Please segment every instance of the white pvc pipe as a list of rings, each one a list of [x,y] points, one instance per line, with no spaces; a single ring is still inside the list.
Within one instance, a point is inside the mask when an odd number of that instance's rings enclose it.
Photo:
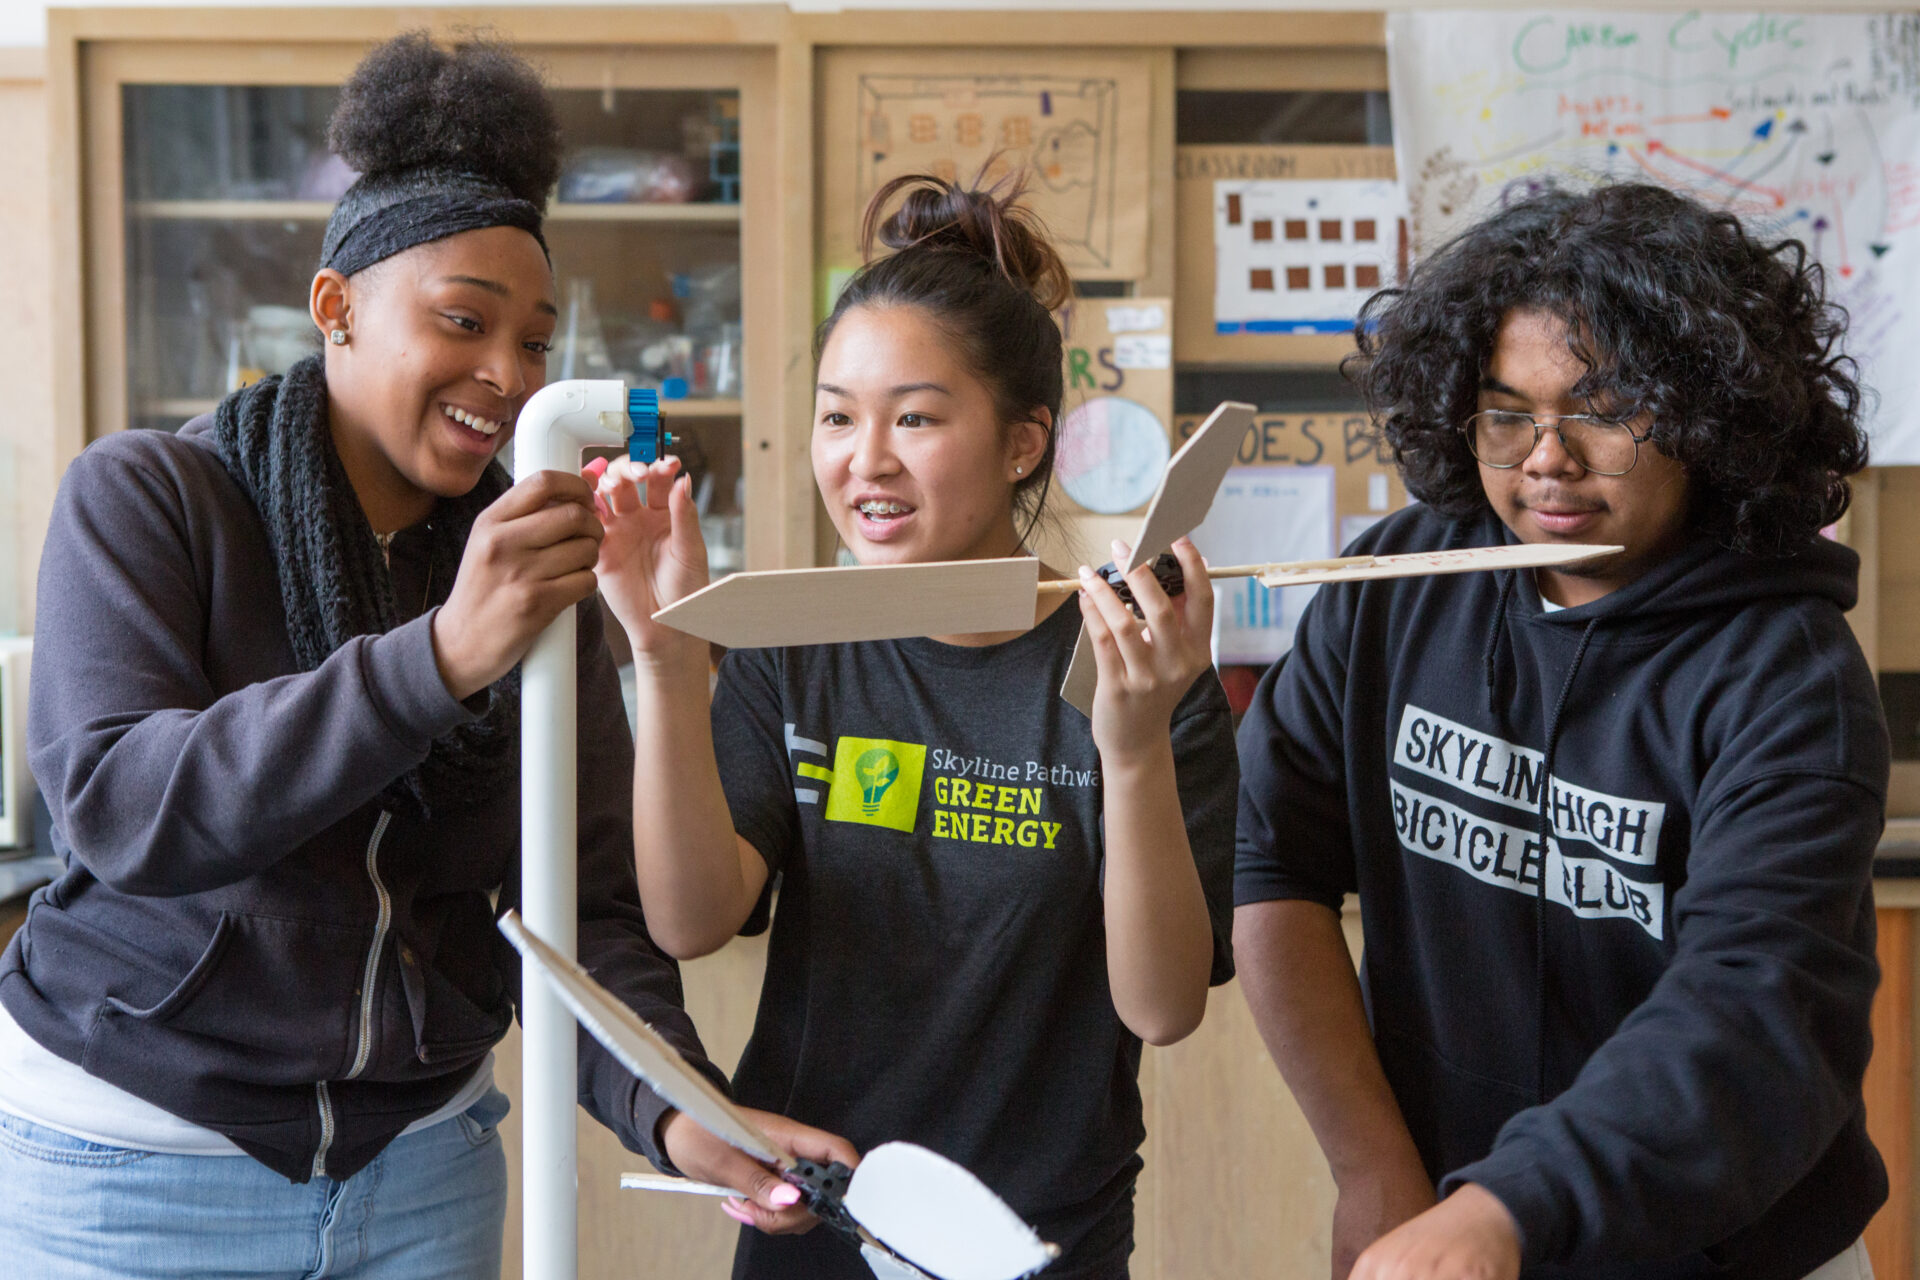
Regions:
[[[575,613],[570,607],[542,632],[523,661],[521,698],[522,914],[529,929],[569,958],[577,958],[577,677]],[[573,1280],[577,1276],[576,1029],[571,1014],[529,961],[522,964],[523,1280]],[[573,380],[547,385],[531,398],[519,416],[514,438],[515,481],[548,469],[577,475],[586,446],[623,446],[630,431],[625,384],[616,380]]]

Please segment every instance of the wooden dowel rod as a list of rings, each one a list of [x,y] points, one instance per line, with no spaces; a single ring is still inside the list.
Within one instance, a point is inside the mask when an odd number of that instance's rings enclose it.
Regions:
[[[1258,576],[1278,572],[1302,572],[1372,566],[1375,562],[1375,557],[1367,555],[1316,560],[1229,566],[1209,566],[1207,577],[1217,579]],[[1043,580],[1037,586],[1040,595],[1073,593],[1080,589],[1080,581],[1075,579]]]

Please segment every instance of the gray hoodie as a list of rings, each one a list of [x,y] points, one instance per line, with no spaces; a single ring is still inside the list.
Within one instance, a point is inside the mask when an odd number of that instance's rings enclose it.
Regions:
[[[390,555],[402,622],[387,634],[355,637],[310,673],[296,669],[265,528],[212,449],[210,417],[172,434],[132,431],[94,443],[65,473],[42,558],[29,731],[29,761],[50,808],[63,875],[33,897],[27,922],[0,960],[0,1003],[39,1044],[128,1092],[219,1133],[289,1179],[351,1176],[412,1122],[449,1101],[508,1027],[518,996],[518,961],[493,921],[519,900],[519,792],[511,782],[487,802],[423,819],[377,806],[382,789],[425,757],[433,740],[475,714],[449,694],[437,673],[424,601],[427,541],[419,527],[395,537]],[[683,1010],[678,970],[648,938],[634,882],[631,835],[632,746],[597,605],[579,605],[579,952],[581,961],[720,1085]],[[582,1034],[579,1099],[629,1147],[658,1161],[654,1129],[666,1105]]]

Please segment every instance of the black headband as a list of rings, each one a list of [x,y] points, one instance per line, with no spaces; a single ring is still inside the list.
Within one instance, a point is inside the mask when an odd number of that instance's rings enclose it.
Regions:
[[[514,195],[502,185],[474,175],[435,169],[359,179],[339,201],[330,217],[323,241],[320,265],[349,276],[412,247],[467,231],[497,226],[512,226],[530,233],[547,253],[540,208]]]

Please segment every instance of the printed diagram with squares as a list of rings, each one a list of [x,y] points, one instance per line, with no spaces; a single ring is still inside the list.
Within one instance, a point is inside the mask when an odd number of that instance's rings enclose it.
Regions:
[[[1214,189],[1216,270],[1215,321],[1217,333],[1323,333],[1348,331],[1367,296],[1397,280],[1404,241],[1404,198],[1398,183],[1379,180],[1216,181]]]

